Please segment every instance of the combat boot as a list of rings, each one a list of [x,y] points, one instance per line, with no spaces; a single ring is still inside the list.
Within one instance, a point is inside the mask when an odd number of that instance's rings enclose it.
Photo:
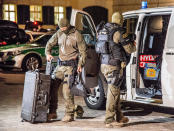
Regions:
[[[116,120],[113,120],[113,122],[107,123],[106,124],[107,129],[108,128],[119,127],[124,127],[125,124],[129,122],[129,121],[128,117],[126,117],[121,113],[120,112],[118,116],[117,114]]]
[[[105,125],[107,129],[108,128],[119,127],[123,127],[124,125],[124,123],[120,123],[116,121],[112,121],[114,122],[108,123]]]
[[[51,121],[53,119],[57,119],[57,114],[55,113],[49,113],[48,116],[48,121]]]
[[[129,121],[128,117],[125,117],[122,112],[117,112],[116,119],[117,122],[122,123],[128,123]]]
[[[74,113],[76,119],[77,118],[82,118],[83,116],[84,111],[82,107],[78,105],[75,105],[75,115]]]
[[[74,116],[72,115],[65,115],[62,120],[64,122],[69,122],[74,121]]]
[[[129,121],[128,117],[123,116],[118,122],[121,123],[128,123]]]

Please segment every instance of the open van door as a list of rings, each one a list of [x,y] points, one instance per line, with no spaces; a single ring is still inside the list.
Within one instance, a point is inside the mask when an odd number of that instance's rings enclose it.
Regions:
[[[166,106],[170,107],[174,107],[173,101],[174,101],[174,70],[174,35],[173,37],[174,31],[174,12],[172,12],[170,20],[170,23],[168,28],[168,32],[166,38],[166,42],[163,53],[162,70],[161,74],[162,86],[163,100],[163,104]]]
[[[136,94],[132,92],[135,92],[135,88],[136,74],[136,66],[137,52],[135,52],[131,54],[131,58],[129,63],[126,67],[126,82],[122,82],[126,84],[126,96],[124,92],[122,94],[121,92],[121,98],[124,100],[132,100],[133,96],[132,94]],[[140,29],[137,28],[140,28],[141,24],[141,17],[136,14],[130,15],[125,15],[123,14],[124,19],[124,23],[123,24],[124,28],[126,28],[126,31],[129,35],[129,33],[135,33],[136,35],[136,43],[138,43],[139,37],[139,35]],[[120,91],[122,92],[122,90]]]
[[[86,72],[86,75],[89,76],[93,77],[97,75],[99,70],[98,59],[99,61],[98,56],[95,51],[95,46],[97,34],[96,29],[94,25],[94,23],[91,17],[88,13],[78,10],[73,9],[72,11],[71,20],[71,25],[75,26],[78,31],[82,34],[87,45],[87,56],[85,68]]]
[[[90,15],[87,13],[83,11],[73,9],[71,15],[70,23],[73,27],[74,25],[78,31],[82,34],[87,45],[87,56],[86,63],[84,68],[85,72],[83,76],[84,76],[85,80],[85,86],[89,89],[90,89],[93,95],[89,96],[85,98],[85,101],[88,107],[95,109],[100,109],[104,102],[104,93],[101,80],[99,74],[100,65],[99,62],[99,57],[95,50],[95,46],[97,37],[97,32],[93,21]]]
[[[168,29],[169,22],[171,14],[170,12],[157,12],[159,13],[151,12],[153,13],[142,14],[141,24],[142,24],[140,33],[139,34],[138,46],[136,64],[136,70],[135,74],[136,78],[135,87],[135,91],[133,94],[134,98],[132,99],[136,100],[149,103],[153,103],[162,104],[163,102],[163,85],[161,85],[162,72],[163,70],[164,72],[164,68],[160,67],[164,64],[161,63],[165,60],[163,60],[163,54],[166,54],[164,50],[164,48],[166,41],[166,36]]]

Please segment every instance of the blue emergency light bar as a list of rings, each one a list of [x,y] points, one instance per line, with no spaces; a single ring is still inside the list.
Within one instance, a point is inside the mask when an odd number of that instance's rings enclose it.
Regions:
[[[142,7],[140,8],[145,9],[147,8],[147,1],[142,1]]]

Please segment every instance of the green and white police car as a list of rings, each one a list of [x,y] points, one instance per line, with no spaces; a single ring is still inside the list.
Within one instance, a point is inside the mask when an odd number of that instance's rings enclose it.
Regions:
[[[45,47],[47,42],[55,32],[49,32],[41,36],[30,42],[23,44],[13,44],[0,47],[0,68],[4,70],[10,70],[8,69],[18,68],[24,70],[22,71],[33,70],[39,68],[40,68],[46,63],[45,52]],[[53,52],[53,56],[57,56],[58,54],[57,47],[56,47],[51,51]]]

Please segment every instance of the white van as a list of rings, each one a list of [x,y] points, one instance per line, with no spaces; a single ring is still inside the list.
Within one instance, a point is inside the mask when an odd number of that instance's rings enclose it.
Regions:
[[[129,67],[127,69],[127,100],[136,101],[146,103],[150,103],[162,106],[174,107],[173,100],[174,102],[174,7],[165,7],[163,8],[153,8],[145,9],[134,11],[127,12],[123,14],[129,30],[131,32],[135,32],[137,36],[136,42],[137,44],[137,50],[132,56]]]
[[[151,8],[132,11],[127,12],[123,13],[124,19],[124,25],[127,26],[128,31],[136,34],[137,51],[132,54],[130,62],[126,69],[126,87],[127,89],[122,92],[122,99],[129,101],[133,101],[152,104],[169,107],[174,107],[174,49],[174,7],[165,7],[163,8]],[[95,26],[90,15],[85,12],[77,10],[72,10],[71,24],[77,27],[81,32],[83,34],[88,46],[88,48],[93,53],[88,52],[87,64],[86,69],[86,87],[88,87],[93,91],[93,95],[85,98],[85,101],[88,107],[95,109],[99,109],[105,105],[105,100],[107,85],[101,73],[97,74],[99,67],[97,54],[95,54],[95,48],[94,50],[97,34]]]

